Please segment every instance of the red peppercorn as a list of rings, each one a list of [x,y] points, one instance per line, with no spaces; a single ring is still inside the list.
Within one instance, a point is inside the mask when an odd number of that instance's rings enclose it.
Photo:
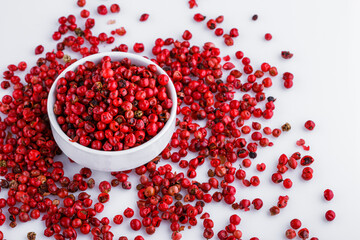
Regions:
[[[107,7],[104,5],[99,5],[97,8],[97,12],[101,15],[106,15],[108,12]]]
[[[276,215],[280,213],[280,208],[276,206],[274,206],[269,209],[270,213],[272,216]]]
[[[45,48],[41,45],[38,45],[35,49],[35,54],[38,55],[42,53],[43,53],[44,49]]]
[[[224,43],[228,46],[232,46],[234,44],[234,40],[230,37],[225,37],[224,39]],[[247,73],[246,70],[245,72]]]
[[[139,53],[143,52],[144,50],[144,45],[141,43],[135,43],[133,47],[134,52]]]
[[[249,207],[251,203],[250,202],[248,199],[242,199],[239,204],[239,209],[246,211],[249,211],[250,210]]]
[[[308,181],[312,179],[313,175],[313,169],[309,167],[305,167],[302,172],[302,175],[301,175],[304,180]]]
[[[224,21],[224,17],[225,16],[222,15],[218,16],[215,20],[216,22],[220,24],[221,23]]]
[[[232,215],[230,217],[230,223],[235,225],[239,225],[241,221],[241,218],[236,214]]]
[[[315,127],[315,123],[311,120],[307,120],[309,121],[305,122],[305,128],[309,130],[313,130]]]
[[[287,179],[284,179],[283,184],[284,188],[288,189],[291,188],[293,183],[292,182],[289,178],[285,178]]]
[[[86,0],[78,0],[77,3],[78,6],[80,7],[84,7],[86,4]]]
[[[135,231],[136,231],[140,230],[141,226],[141,222],[137,219],[132,219],[130,222],[130,227]]]
[[[117,13],[120,12],[120,6],[119,5],[115,3],[116,4],[112,4],[110,7],[110,11],[113,13]]]
[[[207,27],[211,30],[215,29],[217,24],[216,24],[215,20],[211,19],[207,22]]]
[[[300,220],[298,219],[293,219],[292,221],[291,219],[290,225],[292,228],[296,230],[300,228],[302,224]]]
[[[255,198],[252,202],[253,206],[254,204],[254,209],[259,210],[261,209],[263,205],[263,201],[259,198]]]
[[[324,192],[324,196],[325,200],[330,201],[333,199],[334,195],[333,191],[329,189],[326,189]]]
[[[293,54],[288,51],[282,51],[281,54],[282,58],[287,59],[289,59],[293,57]]]
[[[128,208],[124,210],[124,215],[126,218],[130,218],[134,215],[134,211],[130,208]]]
[[[205,16],[199,13],[198,13],[193,16],[195,17],[193,17],[196,22],[200,22],[205,20],[207,18]]]
[[[230,36],[233,37],[238,37],[239,36],[238,29],[236,28],[232,28],[230,31]]]
[[[185,30],[182,36],[183,39],[186,40],[190,40],[192,37],[192,35],[190,31],[186,30]]]
[[[298,232],[298,236],[302,239],[306,239],[309,238],[309,230],[306,228],[302,228],[304,229],[300,229]]]
[[[214,32],[216,36],[222,36],[224,32],[225,31],[221,28],[216,28]]]
[[[325,215],[326,220],[329,221],[333,221],[335,219],[336,215],[334,211],[330,210],[328,210]]]
[[[90,12],[88,10],[84,9],[80,12],[80,16],[83,18],[88,18],[90,16]],[[60,39],[59,37],[58,39]]]
[[[295,231],[292,229],[288,229],[285,233],[286,238],[289,239],[293,239],[297,236]]]
[[[274,183],[279,183],[283,181],[282,175],[279,173],[275,173],[271,176],[273,177],[271,178]]]
[[[265,36],[265,40],[270,41],[272,39],[272,35],[270,33],[266,33]]]

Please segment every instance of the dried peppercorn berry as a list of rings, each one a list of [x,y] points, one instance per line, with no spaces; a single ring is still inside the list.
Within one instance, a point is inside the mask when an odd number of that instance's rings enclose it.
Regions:
[[[291,179],[287,178],[285,180],[284,178],[283,184],[284,188],[289,189],[291,188],[293,183],[292,183]]]
[[[224,32],[225,31],[221,28],[216,28],[214,32],[216,36],[222,36]]]
[[[43,53],[44,49],[45,48],[41,45],[38,45],[35,49],[35,54],[38,55]]]
[[[162,74],[156,74],[156,66],[139,67],[132,65],[130,59],[125,59],[115,65],[109,57],[104,57],[99,65],[89,62],[79,66],[76,73],[72,71],[66,72],[64,78],[59,79],[57,87],[57,98],[54,107],[54,112],[62,129],[72,141],[97,150],[112,151],[119,151],[138,146],[154,137],[163,127],[169,118],[172,102],[166,91],[166,85],[169,81],[169,76]],[[81,79],[77,88],[70,84],[75,78]],[[142,76],[143,70],[153,77],[150,79]],[[124,73],[123,77],[115,73],[121,69]],[[33,150],[34,154],[31,152],[31,160],[36,154],[37,150]],[[86,80],[86,76],[91,76],[92,80]],[[131,79],[137,79],[136,83],[132,83]],[[73,96],[69,99],[65,96]]]
[[[329,189],[327,189],[325,190],[323,195],[324,195],[325,200],[330,201],[333,199],[334,195],[333,191]]]
[[[192,33],[190,31],[186,30],[185,30],[182,36],[183,39],[186,40],[190,40],[192,37]]]
[[[239,225],[241,221],[241,218],[236,214],[232,215],[231,214],[229,221],[230,219],[230,223],[235,225]]]
[[[334,211],[333,210],[329,210],[325,213],[325,217],[327,221],[333,221],[335,219],[336,215]]]
[[[282,58],[287,59],[291,59],[293,57],[293,53],[291,53],[288,51],[282,51],[281,54]]]
[[[309,167],[305,167],[302,172],[302,173],[301,177],[305,180],[308,181],[312,179],[313,177],[313,169]]]
[[[265,40],[270,41],[272,39],[272,35],[270,33],[266,33],[265,36]]]
[[[134,213],[134,210],[130,208],[128,208],[124,210],[124,213],[123,213],[126,218],[130,218],[133,217]]]
[[[254,209],[259,210],[263,207],[263,201],[259,198],[255,198],[252,202],[252,203],[254,207]]]
[[[88,18],[90,16],[90,12],[88,10],[84,9],[80,12],[80,16],[83,18]]]
[[[280,212],[280,208],[278,206],[274,206],[270,208],[269,211],[271,216],[278,215]]]
[[[312,120],[308,120],[307,122],[306,120],[304,127],[305,125],[305,128],[311,131],[312,130],[315,128],[315,124]]]
[[[285,233],[286,238],[289,239],[293,239],[297,236],[296,232],[292,229],[288,229]]]
[[[239,36],[238,29],[236,28],[232,28],[229,33],[230,36],[233,37],[238,37]]]
[[[145,21],[149,18],[149,14],[145,13],[141,15],[139,20],[141,21],[139,22],[144,22]]]
[[[252,20],[255,21],[258,19],[258,15],[256,14],[252,16]]]
[[[238,59],[242,59],[244,57],[244,53],[241,51],[237,51],[235,54],[236,58]]]
[[[309,230],[306,228],[302,228],[304,229],[300,229],[298,232],[298,234],[299,238],[304,239],[310,238],[309,237]]]
[[[198,13],[193,16],[195,17],[193,17],[196,22],[200,22],[205,20],[206,18],[207,17],[199,13]]]
[[[190,10],[191,9],[195,7],[198,7],[198,5],[196,1],[197,0],[190,0],[188,2]]]
[[[84,7],[86,4],[86,0],[78,0],[77,3],[78,6],[80,7]]]
[[[133,47],[134,52],[139,53],[140,53],[144,51],[144,47],[143,43],[135,43]]]
[[[302,224],[300,220],[298,219],[294,219],[290,221],[290,226],[294,229],[296,230],[300,228]]]
[[[220,24],[221,23],[224,21],[224,17],[225,16],[222,15],[218,16],[215,20],[216,22]]]
[[[97,8],[97,12],[101,15],[106,15],[108,12],[107,7],[104,5],[99,5]]]
[[[214,19],[210,19],[207,23],[207,27],[211,30],[215,29],[217,24],[215,20]]]
[[[136,231],[140,230],[141,226],[141,224],[140,220],[136,219],[132,219],[130,222],[130,227],[135,231]]]
[[[283,181],[282,175],[279,173],[274,173],[271,178],[272,182],[277,183],[279,183]]]
[[[303,166],[307,166],[311,165],[314,161],[313,157],[312,157],[308,155],[307,155],[303,157],[302,158],[300,162],[301,165]]]
[[[120,12],[120,6],[117,4],[112,4],[110,7],[110,11],[113,13],[117,13]]]

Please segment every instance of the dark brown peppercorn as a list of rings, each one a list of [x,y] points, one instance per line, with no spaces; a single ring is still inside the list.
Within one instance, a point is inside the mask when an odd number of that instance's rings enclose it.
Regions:
[[[5,160],[1,160],[0,163],[0,167],[7,167],[6,161]]]
[[[92,189],[95,185],[95,180],[92,178],[91,178],[87,181],[88,187],[88,188]]]
[[[8,225],[12,228],[14,228],[18,225],[17,224],[16,222],[12,222]]]
[[[282,127],[282,131],[289,131],[291,129],[291,125],[288,123],[284,123],[286,124],[282,125],[281,129]]]
[[[53,205],[58,206],[60,203],[61,202],[57,199],[54,199],[53,201]]]
[[[252,16],[252,20],[255,21],[258,19],[258,15],[256,14]]]
[[[175,199],[177,200],[181,200],[183,196],[181,196],[183,195],[179,193],[175,195]]]
[[[118,179],[113,179],[111,182],[111,186],[114,187],[118,186],[120,183]]]
[[[3,179],[1,179],[0,182],[0,187],[3,188],[9,188],[9,182],[7,180]]]
[[[76,28],[75,30],[75,34],[80,37],[84,36],[84,32],[79,28]]]

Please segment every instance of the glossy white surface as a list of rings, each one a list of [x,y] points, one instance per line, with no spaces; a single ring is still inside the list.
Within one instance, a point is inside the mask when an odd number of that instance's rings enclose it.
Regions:
[[[170,80],[167,86],[168,93],[173,102],[173,106],[170,113],[170,117],[161,131],[154,137],[140,146],[126,150],[118,151],[101,151],[92,149],[81,145],[75,142],[71,142],[69,138],[61,129],[56,119],[53,109],[56,97],[56,90],[57,81],[65,76],[66,72],[71,71],[76,71],[77,67],[88,61],[99,63],[104,56],[110,56],[112,61],[120,61],[125,58],[130,59],[132,64],[139,66],[147,66],[155,63],[141,56],[129,53],[117,52],[103,52],[80,59],[65,69],[58,77],[55,81],[49,93],[47,108],[53,134],[56,142],[63,152],[70,158],[76,162],[91,169],[110,172],[113,171],[120,171],[132,169],[142,165],[154,159],[166,146],[170,140],[175,128],[177,101],[177,96],[174,86]],[[157,74],[167,74],[163,69],[157,66]]]
[[[229,54],[237,67],[241,65],[233,57],[234,50],[243,50],[251,59],[253,66],[257,68],[265,61],[277,66],[280,73],[290,71],[295,74],[294,87],[290,90],[284,90],[280,75],[268,93],[277,97],[275,116],[270,122],[261,122],[272,127],[279,127],[285,122],[292,124],[292,130],[274,141],[274,147],[260,150],[257,159],[247,172],[249,177],[257,174],[262,182],[258,188],[246,188],[238,181],[236,199],[261,197],[264,201],[264,206],[260,211],[236,212],[242,219],[239,229],[243,231],[243,240],[256,236],[261,240],[285,240],[284,234],[291,219],[296,217],[302,220],[303,226],[308,228],[312,236],[316,236],[321,240],[359,239],[358,229],[360,212],[358,201],[360,197],[360,154],[358,150],[360,145],[359,90],[359,45],[360,1],[356,0],[289,0],[198,0],[199,7],[189,10],[187,0],[172,1],[166,0],[136,0],[130,1],[118,0],[122,12],[100,17],[96,12],[96,6],[100,4],[110,5],[116,0],[88,0],[87,8],[98,20],[93,32],[109,31],[124,25],[128,32],[126,36],[117,38],[116,45],[123,43],[129,44],[130,53],[133,42],[142,42],[146,45],[144,55],[151,56],[151,47],[158,36],[180,38],[185,29],[191,30],[193,37],[191,43],[199,45],[207,41],[212,41],[221,48],[223,56]],[[51,1],[47,0],[14,0],[0,2],[0,73],[11,63],[27,60],[29,65],[35,64],[37,57],[32,53],[38,44],[43,44],[46,50],[51,50],[56,46],[50,37],[56,29],[58,16],[75,13],[78,18],[80,10],[75,4],[76,0]],[[294,189],[286,190],[270,181],[271,174],[275,170],[278,156],[283,153],[289,154],[301,150],[294,142],[303,137],[311,147],[310,152],[314,157],[314,180],[305,183],[300,176],[300,171],[289,171],[286,176],[294,181]],[[100,217],[107,216],[111,218],[128,207],[136,209],[138,177],[132,174],[129,179],[133,184],[133,189],[126,191],[118,187],[110,191],[111,198]],[[226,18],[221,27],[226,31],[238,26],[240,35],[232,48],[224,46],[223,39],[207,29],[204,23],[195,23],[191,18],[200,11],[210,19],[222,14]],[[148,237],[144,230],[135,232],[130,229],[129,220],[125,219],[123,224],[111,228],[116,237],[126,235],[131,240],[140,233],[147,240],[170,240],[169,223],[163,223],[154,235]],[[0,227],[8,240],[26,239],[27,232],[35,230],[39,239],[43,239],[44,222],[39,220],[19,224],[15,230],[6,225]],[[223,203],[210,203],[203,210],[210,213],[215,223],[214,232],[227,226],[229,217],[235,211]],[[275,204],[279,195],[287,195],[291,198],[287,207],[274,217],[269,216],[268,209]],[[55,159],[64,163],[66,175],[71,176],[79,171],[82,166],[68,161],[64,154]],[[202,239],[202,220],[198,226],[182,232],[184,240]],[[332,202],[326,202],[322,197],[322,192],[327,188],[333,188],[335,196]],[[109,173],[94,171],[93,176],[98,182],[112,179]],[[318,124],[313,132],[305,131],[302,124],[310,118]],[[330,224],[323,219],[327,209],[333,209],[338,216]],[[198,181],[205,181],[209,165],[205,164],[198,171]],[[286,61],[279,56],[281,50],[291,50],[294,54],[293,59]],[[266,163],[268,169],[263,173],[258,173],[253,167],[260,162]],[[145,12],[151,14],[147,22],[139,23],[138,18]],[[269,43],[263,39],[266,32],[272,33],[273,38]],[[92,199],[96,199],[99,190],[91,190]],[[109,19],[116,19],[116,25],[106,25]],[[78,239],[86,240],[91,237],[79,234]],[[256,13],[260,18],[254,23],[251,18]],[[101,46],[101,51],[111,51],[109,47]],[[6,197],[6,191],[1,191],[0,197]],[[161,160],[160,165],[170,162]],[[1,90],[1,95],[9,93]],[[194,156],[189,154],[188,160]],[[135,217],[140,218],[136,211]]]

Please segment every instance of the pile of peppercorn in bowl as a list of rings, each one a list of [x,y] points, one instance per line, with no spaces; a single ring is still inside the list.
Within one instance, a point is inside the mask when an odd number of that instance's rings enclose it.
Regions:
[[[166,146],[170,140],[175,128],[177,104],[177,98],[174,86],[165,71],[150,60],[134,54],[119,52],[107,52],[89,56],[79,60],[70,65],[58,76],[49,93],[47,108],[54,139],[63,152],[71,159],[80,164],[93,169],[105,171],[120,171],[134,168],[153,160]]]

